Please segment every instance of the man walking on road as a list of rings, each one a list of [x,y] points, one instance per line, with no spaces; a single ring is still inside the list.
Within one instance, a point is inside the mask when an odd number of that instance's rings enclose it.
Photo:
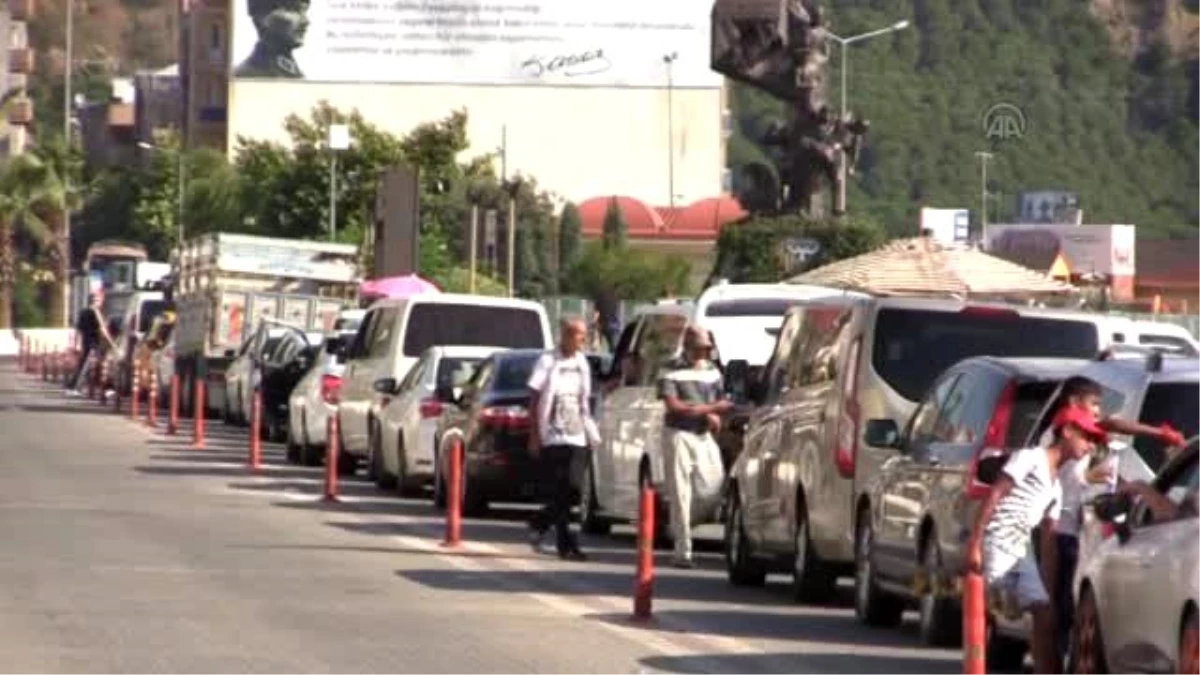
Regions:
[[[670,520],[674,542],[674,566],[682,568],[692,568],[692,522],[698,513],[707,513],[715,501],[719,500],[724,473],[721,452],[713,434],[720,429],[720,416],[733,406],[725,397],[723,378],[710,357],[713,346],[708,332],[696,326],[689,326],[684,338],[685,358],[659,380],[659,394],[666,407],[663,431],[664,467],[670,504]]]
[[[91,294],[89,298],[89,306],[80,311],[76,321],[75,328],[79,337],[81,350],[78,364],[67,391],[74,395],[79,393],[80,379],[88,365],[89,359],[93,352],[99,352],[102,340],[111,343],[101,311],[102,298],[97,294]]]
[[[560,327],[560,343],[554,351],[544,354],[535,366],[528,384],[532,392],[530,407],[534,420],[530,434],[530,453],[541,462],[544,473],[541,484],[546,497],[546,506],[530,520],[530,541],[535,550],[540,551],[542,539],[552,524],[556,530],[558,555],[564,559],[585,560],[577,539],[570,531],[570,513],[574,495],[578,492],[580,471],[588,460],[589,445],[596,445],[598,434],[589,409],[591,382],[590,368],[582,349],[587,337],[587,324],[580,318],[563,318]]]

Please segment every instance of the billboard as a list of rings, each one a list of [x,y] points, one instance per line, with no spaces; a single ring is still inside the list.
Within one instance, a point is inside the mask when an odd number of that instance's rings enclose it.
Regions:
[[[968,241],[969,237],[970,212],[966,209],[945,209],[926,207],[922,207],[919,216],[920,224],[919,228],[922,233],[928,230],[931,236],[937,241],[944,244],[951,244]]]
[[[1132,276],[1135,272],[1135,225],[1005,224],[988,226],[985,232],[987,250],[996,254],[1026,259],[1062,254],[1072,271],[1077,274],[1101,274],[1115,276]]]
[[[627,87],[666,88],[668,79],[681,88],[718,88],[722,79],[709,68],[709,0],[606,0],[602,3],[555,0],[332,0],[311,3],[307,0],[233,0],[232,77],[236,79],[290,79],[316,82]]]
[[[1018,196],[1018,217],[1021,223],[1079,224],[1077,220],[1079,211],[1079,199],[1076,193],[1058,190],[1021,191]]]

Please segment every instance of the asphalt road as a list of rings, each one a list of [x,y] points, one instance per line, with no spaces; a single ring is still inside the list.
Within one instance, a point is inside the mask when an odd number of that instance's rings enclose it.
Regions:
[[[759,590],[728,586],[715,541],[701,547],[698,570],[666,569],[669,552],[660,552],[653,621],[641,624],[630,619],[634,563],[633,536],[628,527],[584,543],[592,558],[583,564],[533,554],[524,542],[521,509],[498,510],[485,519],[465,521],[463,546],[453,551],[439,546],[444,522],[425,500],[399,500],[359,481],[345,481],[340,504],[322,504],[320,470],[287,466],[280,446],[265,445],[265,466],[256,475],[246,469],[246,431],[211,422],[209,449],[193,450],[188,435],[172,438],[90,401],[66,398],[60,391],[5,364],[0,366],[0,668],[9,672],[679,672],[855,672],[959,672],[958,652],[919,648],[911,618],[901,630],[872,630],[855,623],[847,590],[833,607],[806,607],[791,603],[783,576]]]

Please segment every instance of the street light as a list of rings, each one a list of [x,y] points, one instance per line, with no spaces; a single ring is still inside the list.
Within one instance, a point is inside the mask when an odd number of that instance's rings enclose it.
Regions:
[[[348,125],[330,123],[328,130],[328,145],[330,152],[330,200],[329,233],[331,241],[335,240],[336,230],[336,215],[337,201],[336,196],[337,164],[338,152],[349,149],[351,142],[350,130]]]
[[[675,203],[674,176],[674,149],[673,126],[673,64],[678,58],[678,52],[672,52],[661,57],[666,67],[667,83],[667,104],[668,160],[669,206],[674,209]]]
[[[839,36],[831,32],[826,33],[827,37],[837,42],[840,47],[840,109],[839,118],[844,124],[847,113],[847,68],[848,46],[857,42],[906,29],[911,24],[906,18],[886,27],[845,38]],[[847,157],[844,146],[840,151],[839,182],[839,203],[843,209],[846,205]]]
[[[184,244],[185,228],[184,222],[185,186],[185,169],[184,154],[182,146],[178,149],[177,156],[177,233],[179,250],[182,250]],[[140,149],[161,152],[162,148],[145,141],[140,141],[136,144]]]

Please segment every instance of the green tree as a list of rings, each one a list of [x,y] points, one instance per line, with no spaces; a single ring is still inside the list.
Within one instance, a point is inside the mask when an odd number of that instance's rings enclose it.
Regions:
[[[10,157],[0,170],[0,329],[12,328],[14,292],[18,277],[18,257],[16,245],[16,234],[19,229],[41,249],[52,242],[52,231],[43,216],[47,209],[60,208],[61,188],[51,167],[34,155],[26,153]]]
[[[628,242],[628,230],[623,212],[615,196],[609,201],[602,224],[602,242],[606,248],[624,248]]]
[[[558,231],[558,274],[560,286],[565,286],[567,273],[579,254],[582,241],[582,226],[578,208],[574,203],[568,202],[563,208],[560,217]]]
[[[667,296],[689,295],[688,279],[692,270],[686,259],[675,255],[665,255],[625,245],[606,247],[603,241],[587,243],[569,268],[567,289],[585,297],[596,297],[605,291],[611,291],[618,297],[630,301],[648,301]]]
[[[775,282],[818,266],[871,251],[883,244],[887,238],[885,231],[872,221],[860,219],[837,220],[831,219],[814,219],[790,215],[778,217],[752,217],[723,228],[717,242],[717,256],[709,281],[723,278],[735,283],[760,282]],[[801,262],[789,255],[787,243],[810,239],[818,245],[816,254]]]

